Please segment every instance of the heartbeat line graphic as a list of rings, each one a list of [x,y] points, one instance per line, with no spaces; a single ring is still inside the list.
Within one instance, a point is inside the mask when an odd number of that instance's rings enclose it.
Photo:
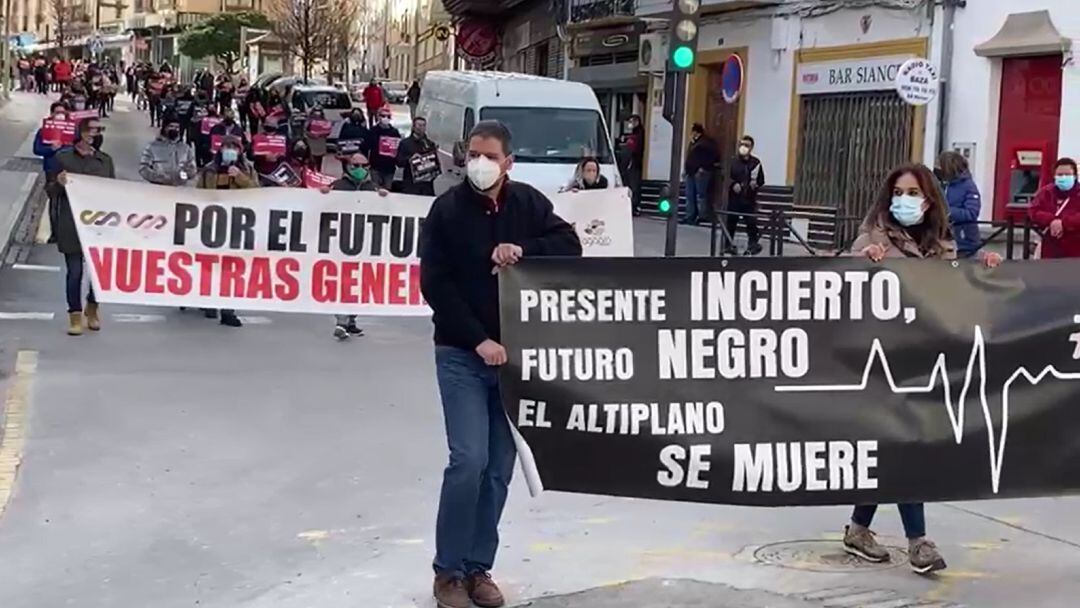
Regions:
[[[1003,465],[1009,419],[1010,391],[1014,382],[1023,379],[1034,387],[1048,376],[1065,381],[1080,381],[1080,372],[1061,372],[1053,366],[1048,366],[1035,375],[1022,365],[1002,385],[1002,409],[1000,437],[995,438],[995,429],[987,396],[986,346],[982,328],[976,325],[974,332],[974,341],[970,355],[962,388],[958,399],[954,404],[945,353],[940,353],[930,373],[928,382],[922,386],[898,386],[895,380],[881,340],[874,338],[860,383],[847,385],[795,385],[774,387],[776,392],[799,393],[861,392],[866,390],[876,363],[880,365],[889,386],[894,394],[932,394],[940,386],[944,392],[944,401],[953,428],[956,444],[961,445],[964,437],[965,415],[968,395],[973,383],[976,370],[978,374],[978,394],[987,428],[990,466],[993,492],[998,494]]]

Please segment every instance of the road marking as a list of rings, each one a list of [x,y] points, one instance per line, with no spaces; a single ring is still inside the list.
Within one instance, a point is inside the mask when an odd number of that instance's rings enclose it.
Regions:
[[[11,268],[18,270],[46,271],[49,272],[60,272],[61,268],[58,266],[38,265],[32,264],[14,264]]]
[[[52,320],[56,313],[32,312],[0,312],[0,320]]]
[[[273,321],[270,318],[261,316],[237,316],[244,324],[257,325],[265,325],[272,324]]]
[[[23,194],[26,194],[30,192],[35,184],[37,179],[37,174],[32,173],[28,173],[24,179],[24,182],[20,189]]]
[[[156,314],[143,314],[121,313],[118,313],[111,315],[113,321],[121,323],[148,323],[163,322],[167,319],[164,315]]]
[[[3,433],[0,437],[0,518],[5,511],[12,494],[16,477],[21,461],[26,439],[25,432],[30,389],[33,377],[37,367],[38,355],[37,351],[18,351],[14,377],[5,400]]]

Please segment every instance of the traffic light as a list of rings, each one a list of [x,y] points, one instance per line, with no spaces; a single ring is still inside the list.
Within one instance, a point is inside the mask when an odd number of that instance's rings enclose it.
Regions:
[[[674,207],[670,194],[670,187],[665,183],[661,188],[657,204],[657,209],[660,214],[666,216],[670,215],[673,211]]]
[[[701,0],[675,0],[675,5],[670,17],[670,35],[668,71],[677,72],[693,72],[696,62],[700,17]]]

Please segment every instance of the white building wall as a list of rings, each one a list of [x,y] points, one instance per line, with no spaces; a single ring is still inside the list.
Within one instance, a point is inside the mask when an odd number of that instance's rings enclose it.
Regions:
[[[1080,48],[1080,14],[1076,0],[1037,0],[1021,3],[1011,0],[980,0],[977,6],[969,2],[968,8],[956,10],[955,45],[951,94],[949,101],[948,131],[945,136],[947,145],[957,142],[976,142],[976,158],[972,173],[986,202],[993,201],[997,150],[997,129],[1000,101],[1001,60],[983,58],[974,54],[974,47],[992,38],[1000,29],[1010,13],[1049,9],[1053,22],[1064,36],[1072,38],[1074,48]],[[1080,67],[1073,63],[1064,72],[1059,155],[1080,157]],[[982,220],[992,219],[993,204],[983,204]]]

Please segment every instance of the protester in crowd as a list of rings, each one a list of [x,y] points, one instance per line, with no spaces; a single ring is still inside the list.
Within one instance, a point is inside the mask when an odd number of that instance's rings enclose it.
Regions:
[[[339,129],[337,137],[330,140],[338,150],[337,157],[341,163],[343,172],[347,170],[349,165],[349,159],[353,153],[358,152],[365,154],[370,154],[371,148],[371,135],[361,109],[355,106],[351,111],[348,118]],[[343,150],[342,142],[355,142],[356,150]]]
[[[367,115],[370,121],[370,127],[374,127],[377,123],[379,110],[386,105],[385,93],[374,77],[363,91],[362,95],[367,111]]]
[[[243,156],[243,142],[238,136],[226,135],[222,140],[220,149],[214,156],[212,161],[201,169],[198,174],[197,187],[201,189],[220,190],[245,189],[258,187],[259,183],[253,166]],[[220,325],[232,327],[242,327],[242,322],[232,309],[221,309],[220,314]],[[219,311],[212,309],[203,309],[204,316],[211,319],[219,317]]]
[[[213,129],[221,124],[215,125],[207,132],[203,133],[202,122],[207,118],[217,118],[217,112],[215,106],[211,105],[205,107],[205,114],[204,118],[198,121],[198,127],[194,145],[198,164],[201,168],[213,160],[214,154],[212,147],[212,137]]]
[[[217,101],[219,108],[219,112],[224,114],[226,110],[232,110],[235,89],[232,81],[228,74],[223,73],[219,75],[216,87]]]
[[[568,184],[561,189],[562,192],[573,191],[603,189],[608,188],[608,182],[606,177],[601,174],[599,161],[594,157],[586,157],[579,162],[575,170],[574,176]]]
[[[392,111],[387,105],[378,110],[378,122],[371,130],[371,147],[369,155],[376,184],[389,190],[393,182],[397,167],[397,148],[400,144],[401,134],[399,130],[392,125]]]
[[[497,270],[530,256],[580,256],[583,250],[573,227],[555,214],[551,201],[533,187],[506,178],[512,166],[511,135],[504,125],[495,121],[480,121],[468,137],[468,180],[434,200],[421,234],[421,285],[424,296],[434,312],[436,365],[450,455],[444,475],[437,519],[434,594],[440,607],[468,608],[471,601],[482,607],[502,607],[505,598],[489,574],[498,546],[498,525],[507,496],[516,453],[514,442],[499,392],[498,368],[507,362],[507,351],[500,343]]]
[[[330,123],[326,119],[323,109],[316,105],[310,111],[304,125],[304,139],[307,144],[311,154],[311,165],[317,171],[322,171],[323,159],[327,152],[327,143]],[[319,130],[320,125],[328,128],[324,130]]]
[[[59,171],[55,182],[46,185],[54,191],[48,198],[56,203],[49,210],[54,240],[65,259],[66,271],[66,290],[69,318],[68,334],[73,336],[82,335],[84,322],[82,295],[84,263],[83,252],[65,187],[68,174],[89,175],[108,178],[116,178],[113,159],[101,150],[104,128],[97,118],[88,118],[77,124],[75,145],[57,152],[56,160]],[[99,308],[91,286],[88,291],[85,309],[86,328],[97,332],[101,327]]]
[[[441,172],[440,161],[438,157],[438,146],[428,138],[426,130],[428,121],[422,117],[414,117],[412,123],[412,127],[410,135],[399,143],[397,154],[397,165],[403,169],[403,192],[407,194],[434,196],[434,181]]]
[[[124,73],[126,90],[132,101],[135,101],[137,92],[136,69],[137,68],[133,65],[127,67]]]
[[[241,77],[238,84],[235,94],[237,101],[237,106],[238,116],[241,126],[245,131],[249,130],[251,114],[251,108],[250,104],[252,87],[250,87],[248,81],[245,77]],[[255,131],[251,129],[250,134],[254,135]]]
[[[171,65],[168,60],[164,60],[159,64],[158,72],[171,75],[173,73],[173,69]]]
[[[185,184],[196,176],[197,169],[195,157],[190,146],[182,140],[181,120],[174,115],[163,117],[161,131],[158,137],[147,145],[141,156],[139,174],[145,180],[154,184],[170,186],[180,186]]]
[[[45,143],[43,136],[43,129],[39,128],[36,133],[33,146],[34,154],[41,157],[43,161],[43,170],[47,182],[54,181],[59,169],[58,161],[56,157],[57,152],[63,148],[62,142]],[[50,118],[59,121],[67,121],[69,109],[63,102],[58,101],[52,103],[50,107]]]
[[[57,90],[62,90],[67,87],[72,78],[73,70],[72,63],[65,57],[61,57],[55,65],[53,69],[54,73],[54,79]]]
[[[933,173],[924,165],[905,165],[891,172],[863,224],[858,237],[852,247],[852,255],[866,257],[876,262],[889,258],[952,260],[957,258],[956,244],[950,230],[948,205],[936,183]],[[916,573],[925,574],[943,569],[947,566],[933,542],[927,539],[924,507],[922,503],[898,504],[906,536],[909,541],[909,563]],[[878,505],[861,505],[855,507],[850,524],[846,526],[843,542],[846,551],[867,561],[878,563],[890,560],[888,551],[878,543],[870,527]],[[1001,255],[985,251],[979,257],[987,267],[994,268],[1002,262]]]
[[[34,75],[37,93],[44,95],[48,95],[48,73],[49,69],[43,57],[37,57],[34,62]]]
[[[761,160],[751,154],[756,143],[751,136],[745,135],[740,141],[736,156],[732,161],[729,174],[731,180],[726,221],[727,231],[733,241],[726,244],[726,253],[730,255],[738,254],[733,240],[736,234],[740,219],[745,223],[748,240],[748,244],[745,254],[751,256],[761,254],[760,235],[756,215],[758,211],[757,200],[758,193],[765,183],[764,169]]]
[[[245,133],[243,129],[237,121],[235,110],[229,107],[221,114],[222,120],[211,128],[210,132],[211,144],[214,138],[221,138],[227,135],[231,135],[240,138],[242,142],[245,138]]]
[[[161,112],[162,97],[164,92],[165,80],[160,73],[150,73],[148,76],[146,93],[149,110],[151,127],[158,126]]]
[[[415,120],[417,116],[417,112],[421,94],[421,87],[417,79],[413,81],[407,91],[406,98],[410,113],[410,120]]]
[[[644,130],[640,116],[635,114],[629,117],[627,121],[627,132],[623,135],[621,150],[621,160],[625,184],[631,191],[632,209],[633,215],[640,215],[641,193],[641,184],[643,176],[644,141]]]
[[[953,234],[957,242],[958,257],[965,258],[973,256],[982,246],[978,223],[981,209],[981,195],[971,175],[968,163],[964,156],[954,151],[945,151],[938,156],[935,173],[942,182],[949,208],[949,217]]]
[[[714,140],[706,134],[703,124],[695,123],[692,127],[689,147],[684,166],[686,178],[686,208],[684,223],[695,225],[710,212],[709,201],[716,171],[716,165],[719,159],[719,150]]]
[[[368,159],[362,154],[357,153],[349,157],[347,167],[342,177],[329,186],[319,189],[322,193],[326,194],[332,191],[346,191],[350,192],[363,191],[377,192],[381,196],[388,196],[388,191],[377,186],[371,178],[371,174],[368,165]],[[356,325],[357,315],[335,315],[335,324],[333,335],[338,340],[345,340],[363,335],[363,330]]]
[[[31,62],[25,57],[21,57],[16,61],[16,66],[19,78],[19,86],[21,91],[30,92],[33,90],[33,74]]]
[[[1077,179],[1077,163],[1071,158],[1061,158],[1055,165],[1054,183],[1048,185],[1039,190],[1029,209],[1029,215],[1032,221],[1043,233],[1038,257],[1047,259],[1080,257],[1080,186]]]

